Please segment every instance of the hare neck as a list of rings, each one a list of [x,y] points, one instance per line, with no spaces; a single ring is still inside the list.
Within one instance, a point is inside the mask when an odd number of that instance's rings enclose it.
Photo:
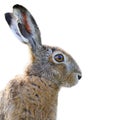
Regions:
[[[33,117],[39,117],[35,119],[38,120],[36,119],[43,120],[55,120],[56,116],[57,106],[58,93],[59,89],[57,86],[50,81],[44,79],[40,79],[40,78],[35,76],[31,76],[30,79],[28,76],[28,80],[26,84],[27,86],[27,87],[25,91],[22,92],[25,93],[27,92],[27,94],[25,95],[27,100],[24,101],[26,101],[25,106],[31,109],[30,111],[32,112],[33,111],[35,112],[35,116]]]

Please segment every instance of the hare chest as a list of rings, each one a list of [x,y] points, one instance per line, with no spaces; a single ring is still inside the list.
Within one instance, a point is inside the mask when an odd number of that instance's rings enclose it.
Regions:
[[[50,83],[50,81],[47,81],[43,79],[38,79],[40,78],[36,77],[32,76],[34,77],[26,77],[26,79],[24,81],[17,78],[16,80],[12,80],[8,85],[8,86],[4,92],[4,93],[6,108],[3,109],[5,110],[4,112],[6,113],[5,120],[55,120],[56,118],[57,101],[58,93],[59,90],[57,86]]]

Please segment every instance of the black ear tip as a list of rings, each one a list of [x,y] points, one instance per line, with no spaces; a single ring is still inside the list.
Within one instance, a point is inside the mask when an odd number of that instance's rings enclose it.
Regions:
[[[22,9],[26,10],[26,8],[21,5],[17,4],[13,6],[13,9]]]
[[[17,4],[12,7],[14,8],[21,8],[23,6],[21,5]]]
[[[11,25],[12,19],[11,13],[5,13],[5,18],[8,24]]]

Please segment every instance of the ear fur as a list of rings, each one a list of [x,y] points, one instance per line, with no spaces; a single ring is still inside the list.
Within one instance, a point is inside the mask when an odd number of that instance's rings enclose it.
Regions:
[[[13,8],[13,13],[6,13],[5,16],[6,20],[8,24],[12,30],[16,35],[19,39],[21,41],[29,45],[30,45],[30,46],[34,52],[36,49],[37,45],[42,46],[41,44],[41,40],[40,33],[39,29],[34,19],[28,10],[22,6],[17,4],[18,5],[14,5]]]

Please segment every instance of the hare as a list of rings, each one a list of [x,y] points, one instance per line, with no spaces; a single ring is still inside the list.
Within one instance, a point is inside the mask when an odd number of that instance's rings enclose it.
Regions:
[[[61,87],[71,87],[78,83],[82,76],[81,71],[74,59],[67,53],[61,49],[57,47],[51,47],[46,45],[42,45],[41,40],[41,35],[38,27],[34,19],[30,13],[26,8],[18,4],[13,6],[13,13],[6,13],[5,16],[6,20],[8,24],[12,30],[14,32],[21,42],[27,44],[30,50],[31,58],[31,63],[27,66],[23,75],[16,76],[16,77],[9,82],[4,90],[0,92],[0,120],[56,120],[57,104],[58,98],[58,94]]]

